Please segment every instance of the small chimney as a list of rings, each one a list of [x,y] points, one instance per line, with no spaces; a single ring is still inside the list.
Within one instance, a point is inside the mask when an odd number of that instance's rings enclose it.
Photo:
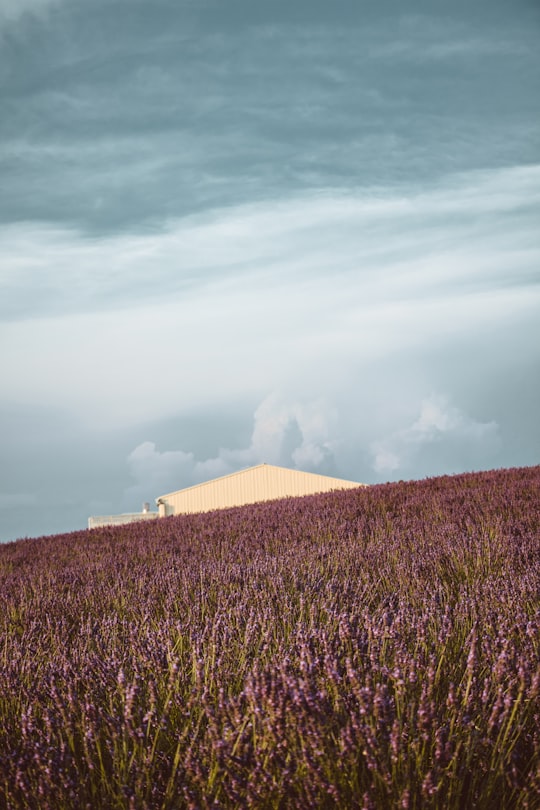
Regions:
[[[143,514],[144,514],[148,513],[150,509],[150,505],[148,502],[144,502],[143,505],[142,510]]]

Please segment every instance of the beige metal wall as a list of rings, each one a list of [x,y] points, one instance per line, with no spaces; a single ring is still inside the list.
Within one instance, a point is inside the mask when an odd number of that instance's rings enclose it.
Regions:
[[[202,512],[287,497],[294,497],[342,489],[358,488],[365,485],[360,483],[263,464],[182,490],[164,495],[157,499],[160,516],[189,513]]]

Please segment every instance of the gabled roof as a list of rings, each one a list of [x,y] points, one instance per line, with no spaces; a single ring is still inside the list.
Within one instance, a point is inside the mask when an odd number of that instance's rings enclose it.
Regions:
[[[163,495],[156,499],[157,504],[174,501],[179,508],[182,502],[191,504],[191,508],[196,508],[197,502],[201,508],[222,508],[216,505],[215,497],[223,507],[230,505],[236,499],[237,505],[283,497],[296,496],[333,490],[346,489],[365,486],[361,483],[262,463],[223,476]],[[205,498],[205,490],[212,495],[212,505],[203,504],[199,499]],[[223,495],[217,496],[218,491]]]
[[[156,499],[157,502],[162,498],[166,498],[179,492],[187,492],[208,486],[220,481],[250,474],[257,470],[264,468],[268,470],[274,470],[291,474],[292,475],[315,479],[327,479],[328,483],[334,481],[343,484],[348,484],[352,487],[366,486],[360,483],[332,477],[279,466],[262,463],[257,465],[252,466],[203,482],[178,490],[163,495]]]

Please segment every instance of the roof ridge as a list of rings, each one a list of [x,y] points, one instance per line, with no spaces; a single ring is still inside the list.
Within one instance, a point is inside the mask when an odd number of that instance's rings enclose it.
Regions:
[[[215,478],[200,482],[196,484],[166,493],[156,498],[156,504],[159,504],[161,500],[181,492],[186,492],[224,480],[254,470],[265,467],[303,475],[313,476],[338,481],[343,481],[350,484],[356,484],[363,487],[362,483],[339,478],[334,476],[330,476],[319,473],[308,472],[294,468],[284,467],[280,465],[269,464],[264,462],[255,465],[251,465]]]

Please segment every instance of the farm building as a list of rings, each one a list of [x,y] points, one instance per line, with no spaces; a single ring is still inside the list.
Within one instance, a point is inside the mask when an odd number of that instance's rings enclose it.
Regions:
[[[289,497],[296,497],[336,490],[356,488],[364,485],[360,483],[266,464],[261,464],[225,476],[161,496],[156,499],[160,517],[179,514],[203,512]]]
[[[130,523],[179,514],[204,512],[289,497],[297,497],[336,490],[356,488],[366,485],[357,482],[265,464],[261,464],[246,469],[158,497],[156,501],[158,512],[149,512],[149,504],[144,503],[142,512],[89,517],[88,522],[89,528]]]

